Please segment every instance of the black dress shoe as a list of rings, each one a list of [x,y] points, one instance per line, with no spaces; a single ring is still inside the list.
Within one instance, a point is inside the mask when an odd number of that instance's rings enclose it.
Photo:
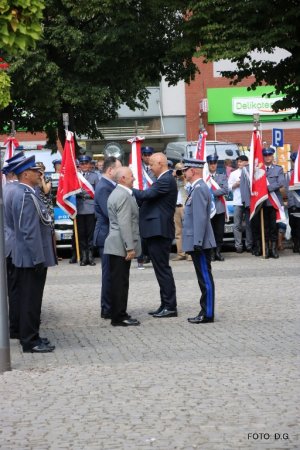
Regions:
[[[188,318],[188,321],[191,323],[199,324],[200,323],[210,323],[214,322],[214,318],[208,318],[204,316],[199,315],[193,318]]]
[[[150,263],[150,257],[148,256],[144,256],[143,261],[144,264],[146,264]]]
[[[171,310],[163,309],[162,311],[156,314],[151,315],[156,318],[176,317],[177,317],[177,310]]]
[[[151,315],[157,314],[161,312],[163,309],[163,308],[161,305],[158,309],[149,311],[148,314]]]
[[[41,343],[40,345],[36,346],[31,349],[27,350],[23,350],[24,353],[47,353],[51,352],[56,348],[53,346],[49,346]]]
[[[101,318],[106,319],[111,319],[111,314],[107,313],[102,313],[101,311]]]
[[[243,249],[242,248],[238,248],[237,250],[236,248],[236,252],[240,254],[243,253]]]
[[[111,325],[116,326],[126,326],[124,327],[131,326],[136,326],[140,325],[140,322],[136,319],[129,318],[121,322],[112,322]]]
[[[47,345],[51,344],[50,343],[50,340],[48,338],[44,338],[40,337],[41,343]]]

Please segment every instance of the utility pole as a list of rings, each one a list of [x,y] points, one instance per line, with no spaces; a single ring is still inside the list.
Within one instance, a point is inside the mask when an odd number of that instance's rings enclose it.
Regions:
[[[11,370],[10,351],[9,329],[8,308],[7,279],[5,249],[4,228],[4,211],[3,198],[2,179],[0,185],[0,373]],[[14,136],[14,123],[12,120],[12,136]]]

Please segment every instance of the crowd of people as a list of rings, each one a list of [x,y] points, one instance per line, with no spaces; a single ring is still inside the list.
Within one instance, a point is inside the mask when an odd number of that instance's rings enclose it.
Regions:
[[[111,320],[112,326],[135,326],[141,323],[127,313],[130,266],[133,259],[137,258],[139,269],[151,260],[160,291],[160,302],[148,313],[154,318],[164,318],[177,317],[177,302],[175,281],[169,262],[172,242],[176,238],[177,254],[173,261],[187,260],[193,262],[200,290],[200,312],[187,320],[191,323],[208,323],[214,321],[215,288],[211,267],[211,261],[224,261],[221,251],[227,212],[225,196],[232,190],[234,209],[234,237],[237,254],[244,251],[242,229],[243,217],[246,224],[245,250],[256,256],[262,255],[262,245],[260,215],[256,214],[251,220],[249,216],[250,196],[248,158],[243,154],[237,158],[235,171],[230,163],[226,164],[226,173],[217,172],[218,155],[209,155],[205,162],[186,157],[173,168],[163,153],[155,153],[151,147],[142,147],[142,166],[152,183],[148,189],[138,190],[133,188],[134,178],[132,170],[112,155],[99,163],[97,169],[88,155],[81,155],[78,160],[78,170],[94,190],[94,197],[83,187],[77,195],[77,212],[78,234],[81,258],[80,266],[95,265],[94,248],[99,252],[102,267],[101,304],[101,318]],[[55,347],[45,338],[40,337],[39,333],[42,299],[47,273],[47,268],[57,264],[51,191],[51,180],[44,175],[45,169],[43,163],[35,162],[34,156],[27,158],[20,152],[5,162],[2,170],[6,177],[4,190],[5,233],[9,306],[10,338],[20,340],[24,352],[43,353],[53,351]],[[274,149],[265,147],[263,154],[269,192],[274,192],[283,206],[282,188],[286,191],[287,203],[294,253],[299,253],[300,231],[300,203],[289,190],[290,172],[284,177],[282,168],[274,163]],[[267,200],[263,203],[266,257],[278,258],[278,226],[275,207]],[[61,160],[54,160],[53,164],[56,172],[60,169]],[[70,263],[77,263],[75,246]],[[203,181],[203,169],[206,162],[208,166],[208,172]],[[291,159],[293,165],[298,153],[293,153]],[[282,232],[284,224],[279,227]]]

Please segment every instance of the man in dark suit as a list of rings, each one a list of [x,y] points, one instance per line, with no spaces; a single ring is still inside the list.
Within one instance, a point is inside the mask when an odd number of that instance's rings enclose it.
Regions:
[[[57,264],[55,254],[51,228],[52,219],[46,207],[36,195],[34,187],[40,182],[39,168],[35,164],[35,156],[26,158],[15,167],[14,171],[18,178],[19,183],[13,201],[12,209],[15,237],[15,248],[13,256],[13,261],[19,272],[20,282],[20,290],[22,294],[20,309],[20,341],[24,352],[45,353],[53,351],[55,347],[49,345],[49,340],[40,337],[39,332],[42,299],[47,273],[47,268]]]
[[[163,153],[156,153],[151,156],[149,166],[153,173],[157,178],[150,188],[144,191],[133,190],[139,204],[141,204],[140,215],[140,231],[142,238],[146,239],[149,253],[160,288],[161,303],[158,309],[149,312],[149,314],[156,318],[165,317],[177,317],[177,311],[176,290],[172,270],[169,264],[169,258],[172,242],[175,236],[174,215],[177,197],[177,187],[173,175],[169,173],[167,159]]]
[[[105,319],[111,319],[110,300],[110,278],[109,255],[104,254],[104,246],[105,240],[109,232],[109,220],[107,206],[108,197],[115,188],[116,186],[114,179],[117,169],[121,167],[121,162],[115,157],[111,156],[106,159],[103,166],[101,179],[100,179],[95,192],[95,211],[97,220],[94,233],[94,246],[99,248],[98,249],[101,260],[102,270],[101,306],[101,317]]]
[[[141,241],[139,231],[139,213],[137,204],[132,194],[133,183],[135,179],[131,169],[127,167],[121,167],[116,172],[115,178],[117,185],[109,197],[107,205],[110,225],[109,233],[105,241],[104,253],[109,255],[110,261],[110,278],[116,282],[111,283],[111,324],[114,326],[135,326],[140,325],[140,322],[128,315],[127,310],[129,283],[129,276],[131,261],[135,256],[139,256],[141,252]]]
[[[77,221],[79,245],[81,253],[81,260],[80,265],[85,266],[88,264],[92,266],[96,265],[93,255],[93,238],[95,226],[95,217],[94,200],[86,189],[82,188],[82,192],[76,195],[77,211]],[[91,161],[91,157],[84,155],[78,157],[80,172],[92,187],[95,192],[99,179],[97,175],[89,170],[89,165]]]
[[[211,205],[211,194],[208,187],[202,178],[202,172],[205,161],[201,161],[189,158],[183,159],[184,165],[184,172],[186,180],[191,183],[191,188],[185,206],[183,222],[182,245],[183,250],[191,254],[201,292],[200,305],[201,309],[199,313],[196,317],[187,319],[189,322],[194,324],[214,322],[214,303],[215,291],[214,282],[211,269],[211,250],[216,245],[213,231],[210,219]]]

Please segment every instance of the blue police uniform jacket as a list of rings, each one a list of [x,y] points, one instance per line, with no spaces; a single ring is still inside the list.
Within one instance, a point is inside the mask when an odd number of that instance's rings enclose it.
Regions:
[[[220,196],[227,195],[229,191],[227,175],[223,173],[215,173],[214,175],[214,179],[219,186],[220,188],[221,189],[213,190],[213,194],[215,199],[216,210],[216,214],[226,213],[225,212],[225,207],[221,200],[220,201]]]
[[[94,200],[87,191],[83,188],[82,187],[82,192],[76,195],[76,198],[77,212],[79,215],[94,214],[95,211],[94,206]],[[92,172],[87,172],[85,176],[86,180],[91,184],[95,192],[98,183],[100,181],[96,173]]]
[[[43,203],[33,192],[28,186],[20,183],[16,189],[12,207],[15,235],[15,248],[13,256],[13,263],[18,267],[29,268],[44,262],[45,267],[53,266],[57,264],[54,248],[51,226],[43,224],[42,220],[50,220],[51,218],[46,207]]]
[[[94,236],[94,246],[100,247],[104,247],[105,240],[109,232],[109,219],[107,205],[108,198],[113,190],[117,186],[103,176],[99,181],[97,185],[95,193],[94,204],[95,212],[97,220],[95,227]]]
[[[295,196],[289,188],[289,184],[291,176],[293,172],[293,169],[288,172],[287,173],[285,179],[285,185],[288,201],[287,207],[290,208],[294,206],[297,208],[300,208],[300,202]]]
[[[148,238],[156,236],[161,236],[167,238],[174,239],[175,235],[175,231],[174,216],[177,198],[177,186],[174,177],[167,171],[160,176],[152,185],[150,188],[144,191],[133,189],[133,193],[136,198],[139,205],[141,205],[140,214],[140,234],[142,238]]]
[[[283,169],[281,166],[277,165],[271,165],[267,171],[266,169],[267,179],[269,183],[267,187],[269,192],[275,192],[279,200],[281,205],[283,205],[283,201],[282,196],[280,190],[285,184]],[[271,202],[267,199],[264,203],[264,206],[272,206]]]
[[[210,219],[211,205],[211,194],[209,189],[203,179],[199,179],[193,186],[185,204],[183,221],[182,242],[182,250],[186,252],[194,251],[194,246],[202,246],[203,249],[210,249],[216,247],[216,244]]]
[[[5,257],[12,257],[14,252],[15,242],[15,237],[13,217],[12,210],[12,205],[15,193],[18,186],[18,181],[9,182],[3,186],[3,191],[4,215],[5,222],[4,227],[5,225]]]

